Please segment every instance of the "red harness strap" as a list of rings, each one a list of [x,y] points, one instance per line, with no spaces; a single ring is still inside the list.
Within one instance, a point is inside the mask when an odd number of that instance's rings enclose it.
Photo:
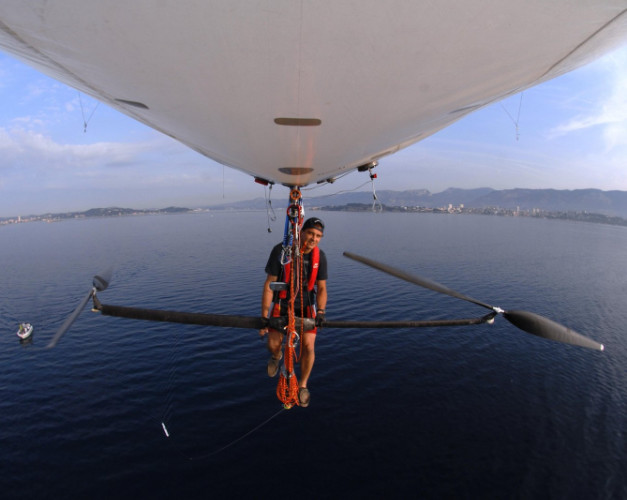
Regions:
[[[307,287],[309,291],[313,290],[315,285],[319,267],[319,249],[316,245],[312,251],[312,259],[310,265],[310,274]],[[290,279],[291,267],[291,261],[284,265],[284,281],[288,283]],[[283,299],[287,298],[287,292],[288,291],[284,290],[279,293],[279,297]]]

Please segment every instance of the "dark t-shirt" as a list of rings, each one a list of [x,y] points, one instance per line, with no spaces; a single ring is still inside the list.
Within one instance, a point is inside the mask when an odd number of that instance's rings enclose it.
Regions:
[[[284,281],[283,268],[280,261],[282,248],[282,244],[280,243],[273,248],[265,268],[265,272],[270,275],[278,276],[279,281]],[[327,280],[327,262],[325,253],[319,249],[319,265],[316,280]],[[304,271],[303,282],[305,286],[308,282],[311,271],[311,264],[312,252],[303,255],[303,267]],[[304,305],[315,305],[315,289],[305,295]],[[298,294],[295,300],[296,307],[300,307],[300,294]],[[277,302],[278,298],[275,293],[274,302]],[[289,298],[289,289],[288,296]]]

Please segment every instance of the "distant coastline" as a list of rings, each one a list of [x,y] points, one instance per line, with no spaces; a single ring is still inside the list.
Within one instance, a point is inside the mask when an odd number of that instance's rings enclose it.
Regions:
[[[490,207],[474,208],[451,204],[441,207],[409,206],[401,206],[378,204],[374,208],[383,212],[400,213],[420,213],[466,215],[481,215],[507,217],[525,217],[564,220],[621,226],[627,226],[627,219],[620,217],[607,215],[585,211],[553,211],[538,209],[513,209],[497,207]],[[259,211],[259,208],[243,208],[224,207],[202,208],[169,207],[161,209],[137,209],[113,207],[106,208],[94,208],[82,212],[50,213],[36,215],[0,218],[0,226],[32,222],[57,222],[66,220],[109,217],[160,215],[194,213],[211,211],[216,212]],[[310,210],[355,212],[369,212],[373,211],[373,203],[348,203],[341,205],[328,205],[309,207]]]
[[[190,213],[201,211],[203,209],[194,209],[179,207],[169,207],[162,209],[136,209],[112,207],[106,208],[94,208],[81,212],[48,213],[40,215],[19,216],[0,218],[0,225],[6,225],[33,222],[56,222],[65,220],[101,217],[138,216],[143,215],[156,215]]]

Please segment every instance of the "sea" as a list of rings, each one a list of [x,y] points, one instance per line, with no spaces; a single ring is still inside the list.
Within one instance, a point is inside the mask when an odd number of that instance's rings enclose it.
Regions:
[[[318,333],[309,408],[284,409],[275,394],[277,380],[266,376],[267,351],[258,331],[141,321],[103,316],[87,307],[55,348],[45,349],[53,334],[91,289],[92,276],[113,267],[111,286],[97,296],[105,304],[194,312],[258,316],[266,261],[272,246],[283,239],[283,214],[268,222],[266,212],[207,212],[190,214],[89,219],[18,224],[0,228],[0,496],[4,499],[215,498],[297,498],[627,499],[627,228],[570,221],[470,215],[314,212],[327,223],[321,244],[329,263],[327,320],[419,320],[479,317],[488,312],[477,305],[420,288],[342,256],[345,250],[406,270],[503,309],[522,309],[544,315],[606,345],[602,352],[550,341],[522,332],[499,315],[493,325],[389,329],[323,329]],[[33,323],[33,340],[23,344],[16,335],[19,322]]]

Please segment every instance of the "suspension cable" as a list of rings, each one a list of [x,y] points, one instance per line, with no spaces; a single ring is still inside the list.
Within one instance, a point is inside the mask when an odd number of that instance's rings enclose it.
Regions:
[[[100,101],[99,102],[98,100],[96,105],[93,109],[91,113],[88,118],[85,118],[85,113],[82,100],[81,94],[82,93],[78,92],[79,102],[81,110],[83,120],[84,124],[84,133],[86,133],[88,124],[93,116],[98,107],[99,107]]]
[[[513,123],[515,127],[516,135],[516,140],[518,141],[520,136],[519,129],[519,121],[521,112],[523,96],[523,92],[521,92],[520,97],[517,115],[516,119],[513,118],[513,117],[501,102],[501,106],[510,119]]]

